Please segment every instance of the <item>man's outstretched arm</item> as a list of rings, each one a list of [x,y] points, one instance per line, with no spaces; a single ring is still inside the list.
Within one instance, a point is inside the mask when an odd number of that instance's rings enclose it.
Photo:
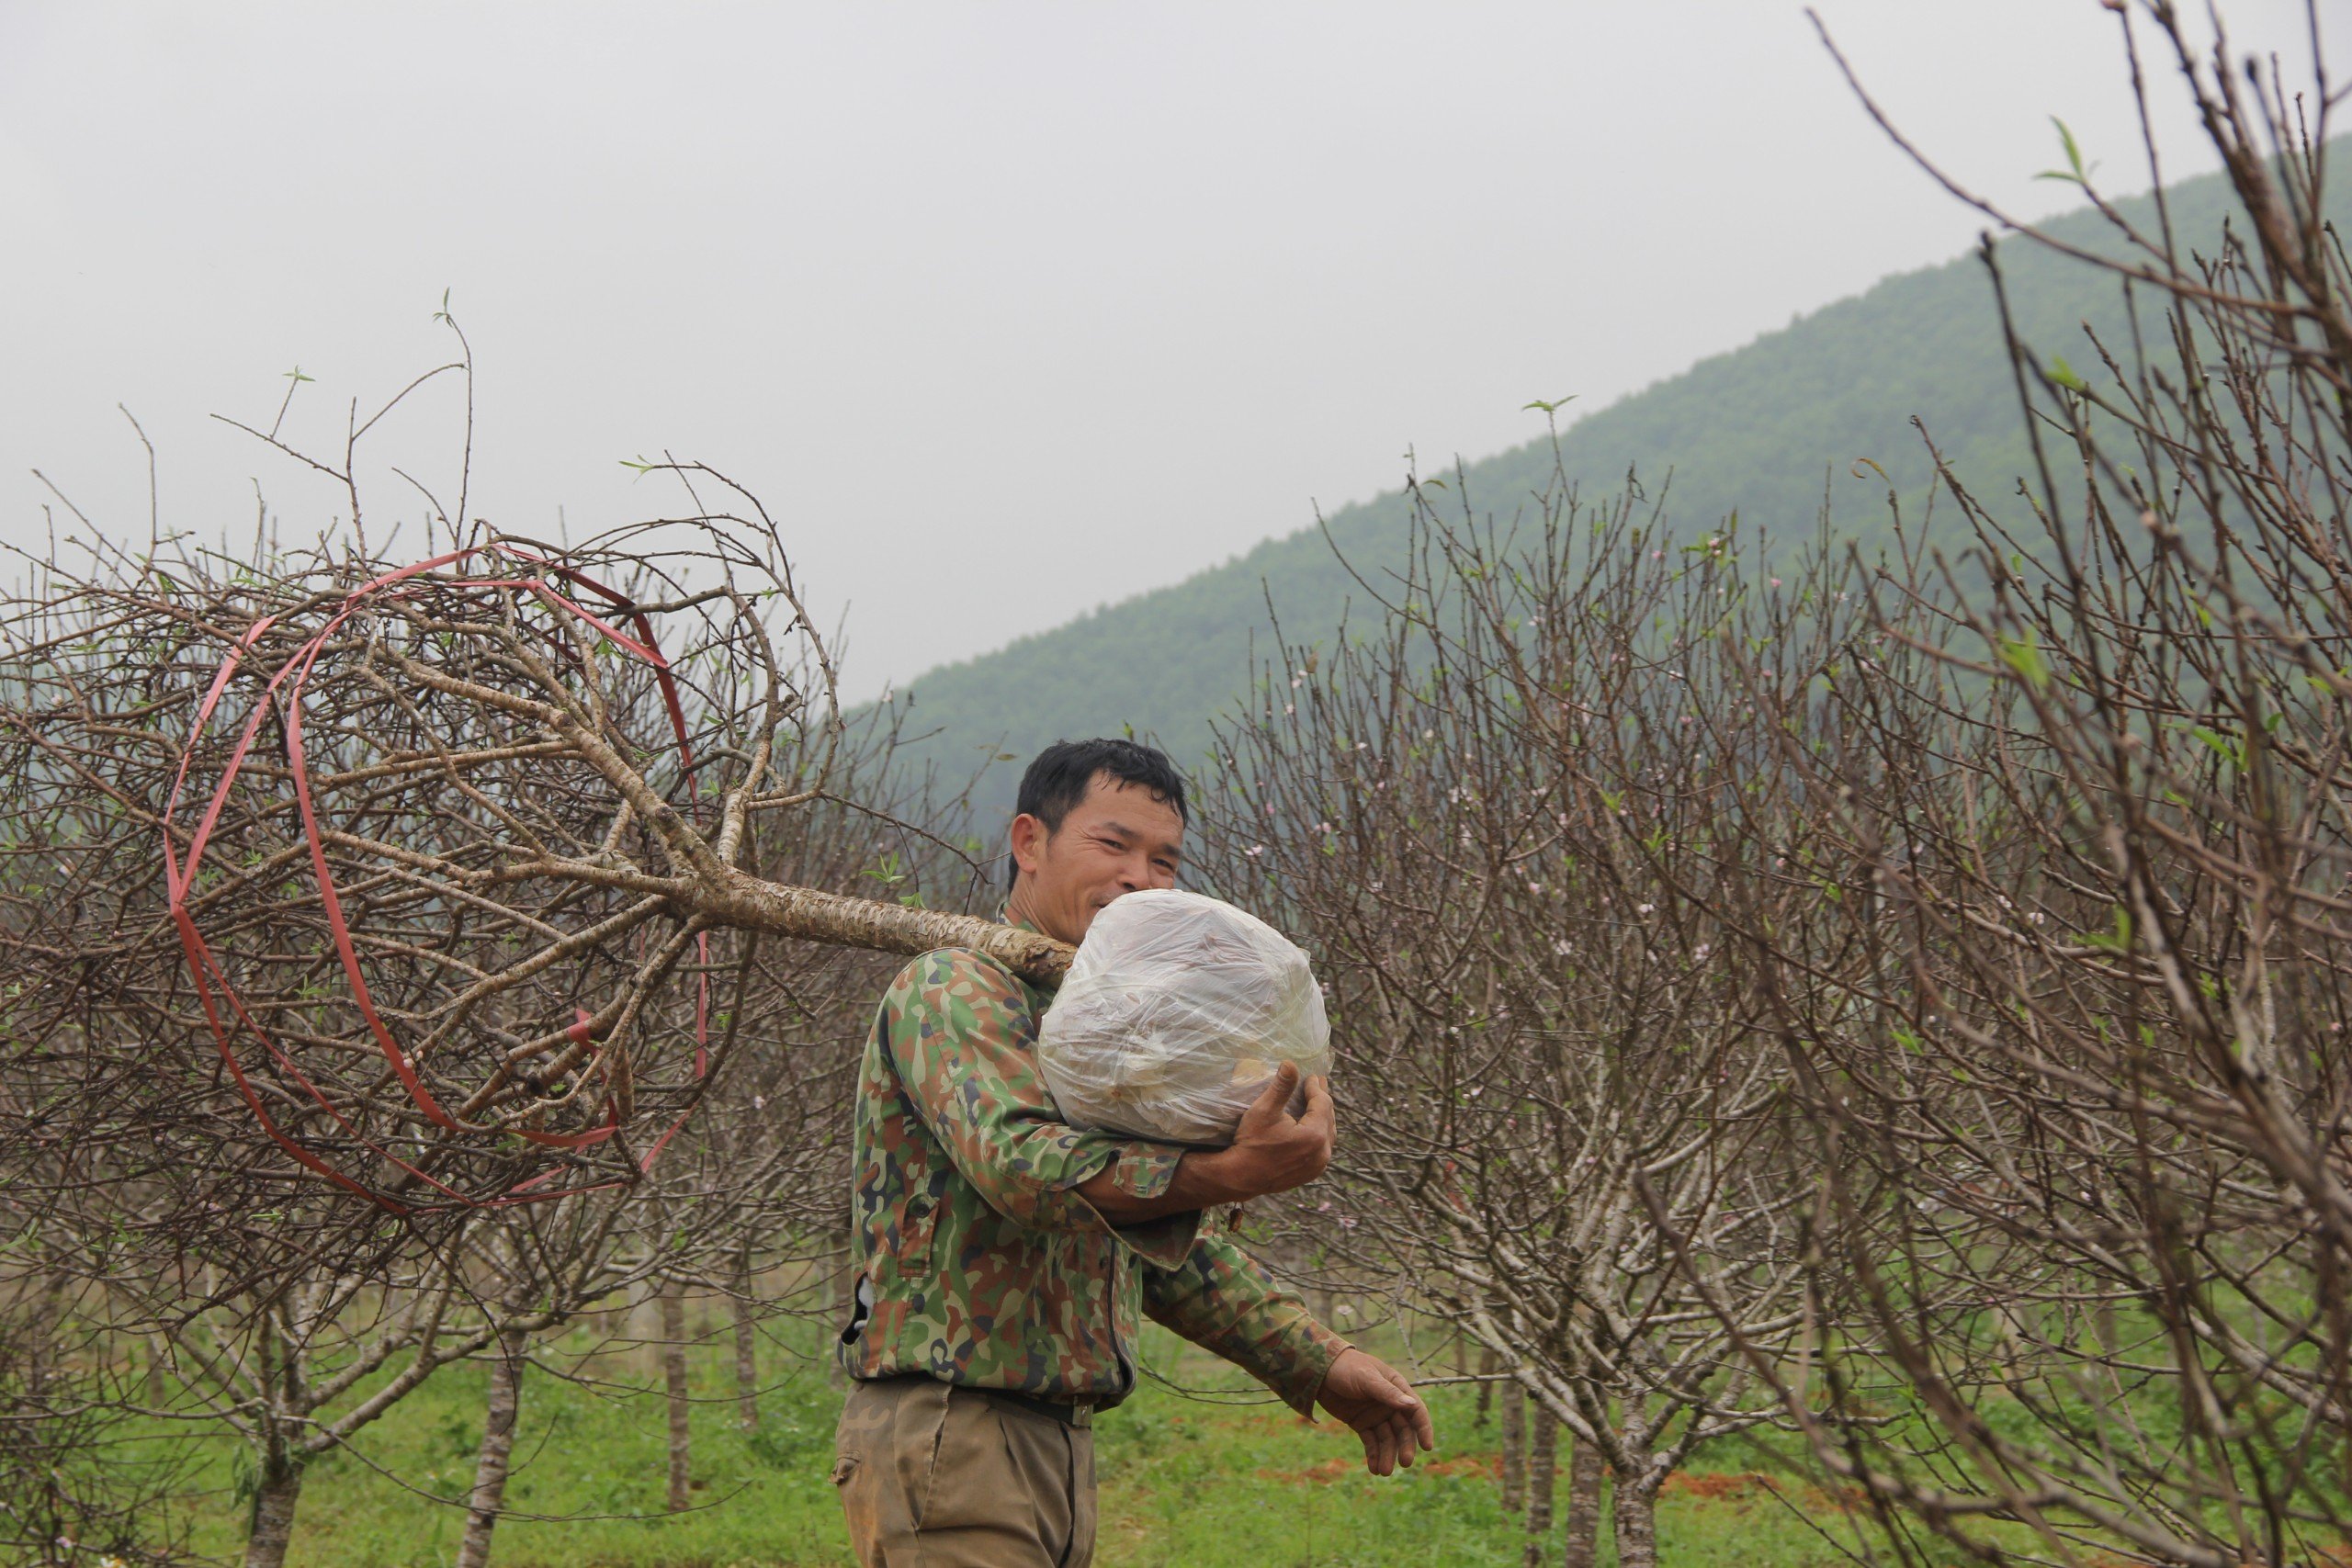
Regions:
[[[1367,1469],[1385,1476],[1434,1445],[1433,1427],[1426,1407],[1401,1373],[1316,1322],[1297,1294],[1279,1285],[1229,1237],[1204,1235],[1178,1268],[1147,1268],[1144,1278],[1145,1310],[1156,1321],[1259,1378],[1305,1416],[1319,1405],[1355,1431],[1363,1441]]]

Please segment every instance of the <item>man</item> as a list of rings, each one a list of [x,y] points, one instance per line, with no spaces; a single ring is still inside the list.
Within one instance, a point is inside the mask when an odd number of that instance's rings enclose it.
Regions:
[[[1080,1568],[1091,1561],[1095,1519],[1091,1417],[1133,1392],[1139,1312],[1250,1371],[1310,1420],[1317,1404],[1360,1434],[1370,1471],[1385,1476],[1434,1442],[1429,1414],[1403,1375],[1329,1331],[1203,1216],[1204,1211],[1293,1189],[1318,1177],[1329,1159],[1334,1112],[1322,1079],[1307,1082],[1304,1114],[1292,1115],[1295,1069],[1283,1067],[1222,1151],[1190,1150],[1074,1129],[1058,1120],[1033,1054],[1048,994],[971,950],[941,950],[913,961],[885,995],[862,1064],[854,1132],[854,1213],[864,1260],[842,1355],[854,1382],[840,1423],[835,1473],[860,1562],[870,1568]],[[1131,742],[1102,739],[1050,746],[1023,775],[1011,832],[1013,872],[1004,919],[1076,944],[1101,908],[1129,891],[1173,886],[1187,819],[1182,781],[1163,753]]]

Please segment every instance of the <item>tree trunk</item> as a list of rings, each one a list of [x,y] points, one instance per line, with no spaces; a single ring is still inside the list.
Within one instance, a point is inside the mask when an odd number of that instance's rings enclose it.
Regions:
[[[458,1568],[484,1568],[489,1560],[492,1533],[503,1505],[519,1407],[520,1384],[527,1359],[527,1335],[509,1329],[501,1335],[498,1353],[492,1362],[485,1421],[468,1517],[457,1562]]]
[[[1521,1386],[1515,1381],[1506,1381],[1500,1385],[1501,1416],[1501,1505],[1506,1513],[1516,1516],[1525,1505],[1526,1453],[1526,1403]]]
[[[1544,1568],[1552,1531],[1556,1450],[1560,1424],[1551,1413],[1539,1405],[1534,1409],[1529,1444],[1526,1483],[1528,1496],[1525,1523],[1527,1538],[1524,1553],[1524,1568]]]
[[[669,1472],[668,1507],[671,1512],[684,1511],[689,1505],[691,1463],[689,1418],[690,1411],[685,1338],[684,1286],[674,1281],[665,1285],[660,1292],[661,1332],[663,1340],[662,1359],[667,1389],[669,1439]]]
[[[302,1481],[301,1469],[281,1451],[269,1456],[256,1483],[244,1568],[283,1568]]]
[[[293,1395],[300,1383],[295,1349],[281,1339],[277,1319],[266,1310],[257,1319],[254,1348],[256,1381],[266,1392],[259,1440],[258,1467],[250,1518],[244,1568],[283,1568],[302,1481],[302,1469],[286,1437],[280,1419],[299,1404]]]
[[[1492,1348],[1484,1348],[1479,1358],[1478,1371],[1482,1380],[1477,1388],[1476,1416],[1476,1427],[1483,1432],[1491,1418],[1495,1386],[1492,1381],[1498,1369],[1498,1357]]]
[[[1621,1476],[1615,1489],[1614,1508],[1615,1543],[1619,1568],[1657,1568],[1655,1515],[1657,1479],[1654,1475],[1645,1484],[1630,1484]]]
[[[1054,985],[1067,971],[1075,948],[1038,933],[969,916],[852,897],[807,887],[768,882],[733,867],[726,867],[716,878],[692,872],[676,901],[686,909],[722,925],[839,945],[914,955],[944,947],[972,947],[1041,985]]]
[[[166,1393],[166,1379],[165,1372],[167,1351],[164,1337],[159,1333],[147,1337],[144,1396],[150,1407],[159,1407],[164,1404]]]
[[[739,1259],[733,1309],[735,1364],[741,1428],[748,1434],[759,1428],[757,1346],[752,1301],[752,1277],[748,1247]]]
[[[1601,1515],[1604,1461],[1599,1447],[1593,1443],[1577,1439],[1572,1446],[1569,1471],[1569,1496],[1562,1568],[1597,1568],[1599,1530]]]

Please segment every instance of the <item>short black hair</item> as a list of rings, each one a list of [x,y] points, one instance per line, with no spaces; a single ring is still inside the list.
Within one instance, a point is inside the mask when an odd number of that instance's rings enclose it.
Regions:
[[[1051,833],[1057,831],[1069,811],[1084,798],[1097,776],[1107,775],[1120,784],[1144,786],[1156,801],[1172,806],[1182,820],[1189,824],[1184,780],[1170,759],[1159,749],[1128,739],[1100,738],[1080,741],[1058,740],[1039,752],[1026,769],[1018,791],[1015,812],[1037,817]],[[1018,863],[1009,857],[1008,887],[1018,878]]]

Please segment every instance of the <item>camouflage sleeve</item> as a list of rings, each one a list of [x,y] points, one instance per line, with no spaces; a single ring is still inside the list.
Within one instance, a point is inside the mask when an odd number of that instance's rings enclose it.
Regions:
[[[1109,1167],[1114,1186],[1138,1198],[1157,1197],[1173,1181],[1181,1149],[1074,1129],[1060,1120],[1026,1042],[1035,1034],[1029,999],[1010,972],[966,949],[926,953],[903,969],[885,1000],[893,1065],[920,1118],[944,1145],[956,1168],[991,1208],[1020,1225],[1044,1231],[1100,1231],[1111,1227],[1072,1189]],[[1146,1257],[1169,1254],[1166,1242],[1136,1248]],[[1137,1241],[1114,1229],[1132,1247]]]
[[[1313,1420],[1316,1396],[1331,1364],[1351,1344],[1314,1320],[1298,1295],[1275,1284],[1260,1265],[1226,1235],[1201,1235],[1183,1262],[1174,1269],[1147,1268],[1143,1272],[1145,1311],[1153,1320],[1240,1367],[1268,1385],[1302,1416]]]

